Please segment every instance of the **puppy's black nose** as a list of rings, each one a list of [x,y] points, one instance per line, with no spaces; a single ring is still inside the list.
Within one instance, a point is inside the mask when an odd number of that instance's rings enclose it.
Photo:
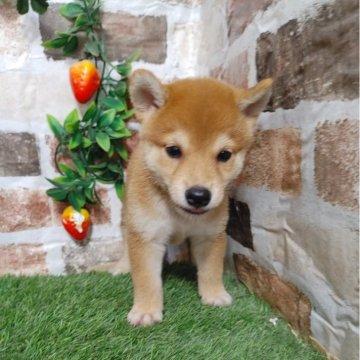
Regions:
[[[185,195],[185,197],[187,201],[187,203],[193,207],[197,208],[204,207],[209,204],[209,203],[211,199],[211,195],[210,191],[206,188],[198,186],[194,186],[186,190]]]

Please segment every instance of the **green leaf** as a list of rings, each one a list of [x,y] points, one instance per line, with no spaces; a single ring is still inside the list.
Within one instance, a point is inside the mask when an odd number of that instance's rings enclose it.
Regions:
[[[82,30],[78,27],[74,25],[72,26],[71,26],[67,29],[66,33],[57,33],[57,35],[62,34],[67,34],[68,36],[75,35]]]
[[[108,157],[110,158],[114,155],[115,151],[114,147],[111,143],[109,151],[107,153]]]
[[[79,158],[75,157],[72,158],[73,162],[75,165],[81,177],[85,177],[86,175],[86,169],[83,163]]]
[[[79,41],[77,36],[72,36],[70,37],[69,37],[67,42],[63,48],[63,55],[66,56],[70,55],[71,54],[78,48]]]
[[[107,128],[106,131],[106,132],[111,138],[118,139],[122,138],[129,137],[132,135],[131,131],[129,131],[125,126],[124,128],[117,131],[112,130],[111,128]]]
[[[127,128],[125,126],[125,128],[119,131],[122,135],[122,137],[128,137],[132,136],[132,132]]]
[[[109,170],[115,173],[122,174],[123,174],[123,168],[117,164],[113,163],[109,163],[107,167],[108,167]]]
[[[95,102],[92,102],[87,109],[83,117],[82,121],[87,122],[95,116],[97,111],[97,106]]]
[[[74,109],[73,111],[69,113],[64,122],[64,127],[66,131],[70,134],[72,134],[76,131],[78,130],[79,122],[79,117],[77,109]]]
[[[45,13],[49,5],[47,0],[31,0],[31,6],[33,10],[39,14],[41,14]]]
[[[88,138],[89,138],[91,142],[95,142],[96,132],[97,131],[93,128],[89,128],[88,131]]]
[[[83,13],[81,14],[77,17],[75,22],[75,26],[81,28],[81,27],[86,25],[88,24],[88,20],[87,16]]]
[[[84,12],[84,10],[79,4],[73,3],[69,3],[60,7],[59,12],[61,15],[65,17],[70,19],[75,18],[81,14],[85,13]]]
[[[112,130],[118,131],[124,128],[126,125],[122,118],[120,116],[116,116],[115,120],[114,120],[110,126]]]
[[[137,61],[140,56],[141,50],[139,49],[135,51],[133,55],[132,55],[125,61],[124,61],[116,66],[116,69],[119,74],[123,77],[127,77],[131,72],[132,66],[132,62]]]
[[[68,192],[66,189],[60,188],[51,188],[46,191],[47,195],[51,197],[55,200],[57,201],[61,201],[65,200],[68,194]]]
[[[128,87],[126,81],[119,81],[115,87],[114,90],[115,95],[120,98],[124,96],[125,96]]]
[[[131,67],[132,69],[131,63],[125,62],[122,63],[117,65],[116,68],[117,71],[121,76],[126,77],[131,73]]]
[[[80,212],[81,208],[84,206],[86,201],[85,196],[84,194],[78,191],[73,191],[68,194],[68,200],[73,207],[76,211]]]
[[[118,181],[115,183],[115,187],[116,193],[117,195],[120,200],[123,200],[125,195],[125,189],[124,182],[122,181]]]
[[[102,183],[113,183],[119,178],[119,174],[116,174],[110,171],[107,171],[107,170],[102,173],[103,174],[97,175],[97,180]]]
[[[85,137],[83,137],[82,142],[82,144],[83,148],[87,148],[91,146],[92,145],[92,141],[89,139]]]
[[[63,36],[61,37],[57,37],[46,41],[42,43],[42,46],[47,49],[55,49],[63,47],[67,42],[68,40],[68,36]]]
[[[109,63],[111,61],[108,57],[104,42],[100,42],[99,44],[100,50],[100,56],[105,62]]]
[[[77,182],[78,186],[79,186],[85,189],[86,188],[88,187],[93,183],[94,179],[89,177],[82,177],[84,178],[79,178]]]
[[[75,179],[79,178],[79,174],[73,169],[69,166],[64,163],[59,163],[58,165],[61,172],[63,174],[70,179]]]
[[[73,150],[74,149],[78,147],[78,146],[82,144],[82,136],[80,132],[78,131],[76,131],[72,136],[70,139],[69,145],[69,149]]]
[[[92,7],[91,16],[90,16],[92,21],[94,24],[95,25],[99,25],[100,23],[100,4],[98,3],[97,5]]]
[[[103,132],[98,132],[96,135],[96,141],[99,146],[106,152],[108,152],[110,149],[110,140],[109,135]]]
[[[105,130],[108,135],[112,138],[115,139],[119,139],[127,136],[127,134],[124,134],[122,130],[116,131],[115,131],[110,128],[108,128]]]
[[[117,112],[124,111],[126,108],[126,102],[122,99],[116,99],[112,97],[107,97],[102,100],[102,104],[108,108],[116,110]]]
[[[119,115],[123,121],[124,120],[127,119],[131,117],[135,114],[135,109],[131,109]]]
[[[91,165],[89,165],[89,169],[94,171],[101,170],[107,167],[107,162],[102,162],[97,164]]]
[[[138,60],[140,57],[141,53],[141,49],[137,49],[126,61],[126,62],[131,63]]]
[[[98,122],[98,126],[101,128],[103,128],[110,125],[113,121],[115,117],[116,113],[116,110],[112,109],[110,109],[103,112]]]
[[[47,118],[48,124],[50,128],[54,134],[58,139],[61,139],[64,134],[64,129],[58,120],[53,116],[49,114],[48,113]]]
[[[98,42],[96,41],[92,41],[94,42],[90,42],[86,43],[85,47],[84,48],[85,51],[95,57],[98,57],[100,54],[100,46]]]
[[[84,189],[84,193],[86,197],[86,199],[89,199],[87,200],[93,203],[96,203],[97,202],[94,194],[94,187],[89,187]]]
[[[128,161],[128,153],[125,147],[124,147],[120,145],[116,147],[117,152],[122,159],[126,161]]]
[[[98,1],[99,0],[87,0],[89,8],[93,8]]]
[[[60,176],[53,179],[47,179],[50,183],[58,187],[62,187],[63,188],[73,185],[74,181],[74,179],[71,179],[66,176]]]
[[[22,15],[26,14],[29,10],[29,0],[17,0],[16,6],[18,13]]]

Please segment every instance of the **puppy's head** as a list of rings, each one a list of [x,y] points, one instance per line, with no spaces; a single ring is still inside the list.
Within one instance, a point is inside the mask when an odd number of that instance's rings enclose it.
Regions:
[[[245,155],[252,139],[256,119],[268,102],[271,92],[271,79],[263,80],[251,89],[237,89],[222,82],[211,79],[189,79],[176,81],[167,85],[161,83],[151,72],[144,70],[136,70],[130,80],[130,96],[138,117],[142,122],[140,145],[144,155],[144,160],[153,178],[167,193],[180,212],[199,216],[216,207],[222,202],[230,183],[238,176],[243,167]]]

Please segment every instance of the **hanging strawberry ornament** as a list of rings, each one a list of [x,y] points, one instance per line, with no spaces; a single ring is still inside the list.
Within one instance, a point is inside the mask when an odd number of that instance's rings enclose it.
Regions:
[[[62,217],[62,223],[65,229],[75,240],[79,241],[84,240],[87,236],[89,230],[90,224],[90,217],[89,212],[85,209],[81,209],[80,212],[76,211],[72,206],[68,206],[63,212]]]
[[[100,77],[97,69],[91,61],[87,60],[82,60],[84,61],[77,62],[71,65],[70,70],[70,81],[73,92],[76,99],[81,103],[85,103],[89,101],[98,89],[100,85]]]

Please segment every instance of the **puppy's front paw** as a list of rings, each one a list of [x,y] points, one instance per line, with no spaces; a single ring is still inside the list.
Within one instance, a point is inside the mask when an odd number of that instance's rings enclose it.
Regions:
[[[134,326],[144,326],[142,327],[150,326],[156,323],[158,323],[162,321],[162,312],[161,310],[157,311],[148,311],[146,310],[144,311],[134,306],[130,312],[128,313],[128,317],[127,317],[129,324],[133,325]]]
[[[213,306],[226,306],[231,304],[232,302],[232,298],[230,294],[227,291],[223,290],[223,291],[211,294],[210,293],[201,295],[201,299],[203,304]]]

